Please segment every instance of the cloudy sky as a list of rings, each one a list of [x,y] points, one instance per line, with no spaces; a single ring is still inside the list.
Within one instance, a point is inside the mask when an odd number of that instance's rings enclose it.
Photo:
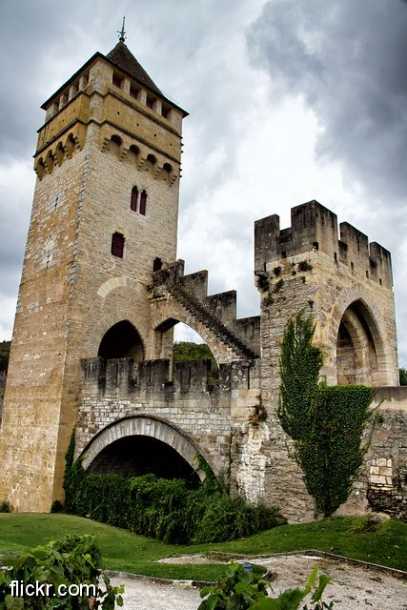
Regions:
[[[407,157],[407,3],[402,0],[92,0],[71,0],[65,3],[46,0],[0,0],[0,39],[1,51],[0,96],[0,339],[10,338],[34,179],[32,168],[35,132],[43,120],[40,104],[97,50],[107,54],[114,45],[123,14],[127,17],[128,46],[166,94],[192,113],[185,123],[179,256],[186,259],[188,271],[208,268],[211,293],[237,287],[239,315],[258,314],[258,301],[252,278],[253,220],[277,212],[287,226],[290,207],[314,198],[338,213],[339,220],[347,220],[393,252],[401,362],[407,366],[407,203],[406,161]]]

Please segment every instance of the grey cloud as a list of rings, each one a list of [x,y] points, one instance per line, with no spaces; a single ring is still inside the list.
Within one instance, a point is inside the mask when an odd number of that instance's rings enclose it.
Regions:
[[[318,142],[317,153],[322,159],[342,161],[349,176],[361,182],[373,196],[398,204],[407,197],[407,182],[405,178],[405,161],[407,157],[407,80],[405,74],[405,59],[407,55],[407,5],[399,0],[372,0],[360,2],[353,0],[330,1],[324,0],[274,0],[266,4],[261,15],[253,25],[248,36],[249,49],[253,63],[266,69],[270,75],[275,101],[279,95],[301,95],[316,114],[323,129]]]

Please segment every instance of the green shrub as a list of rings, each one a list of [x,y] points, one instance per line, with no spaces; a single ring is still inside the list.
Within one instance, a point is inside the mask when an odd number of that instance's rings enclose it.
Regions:
[[[225,577],[220,580],[215,586],[202,589],[200,596],[204,598],[198,610],[298,610],[306,598],[310,598],[311,606],[304,605],[302,610],[333,610],[334,602],[327,603],[323,601],[323,595],[330,580],[326,575],[322,574],[315,567],[303,588],[288,589],[276,597],[268,597],[268,591],[267,582],[264,578],[261,568],[250,565],[246,568],[239,564],[232,564],[229,568]]]
[[[201,590],[201,597],[204,598],[198,609],[199,610],[249,610],[256,601],[267,599],[267,583],[263,577],[263,571],[259,569],[247,570],[240,564],[232,564],[228,569],[226,576],[219,581],[215,586],[205,588]]]
[[[62,503],[58,500],[55,500],[52,504],[51,509],[51,513],[60,513],[64,511],[64,507]]]
[[[120,606],[124,604],[122,599],[123,587],[111,587],[109,578],[101,572],[102,560],[100,552],[92,536],[69,536],[61,540],[51,542],[46,545],[36,547],[29,552],[18,557],[7,570],[0,570],[0,610],[22,610],[62,609],[71,610],[89,607],[89,593],[83,591],[75,595],[57,595],[59,585],[96,585],[96,596],[90,595],[98,598],[98,606],[105,610],[113,610],[116,604]],[[29,584],[49,585],[53,588],[44,595],[16,597],[11,587],[13,581],[23,582],[25,586]],[[105,588],[100,588],[103,582]]]
[[[188,544],[192,542],[221,542],[248,535],[284,523],[284,519],[279,516],[277,509],[249,505],[240,499],[232,499],[226,493],[204,485],[197,489],[190,489],[184,480],[160,479],[151,474],[132,478],[127,478],[114,474],[86,474],[81,477],[79,485],[70,501],[73,513],[116,526],[128,529],[138,534],[156,538],[172,544]]]
[[[210,502],[206,504],[197,532],[194,537],[194,543],[205,543],[231,540],[249,536],[257,532],[272,528],[279,524],[284,523],[284,519],[280,517],[276,509],[270,509],[263,506],[252,506],[240,498],[233,498],[224,494],[217,494],[211,498]]]
[[[0,513],[10,513],[12,512],[12,508],[9,502],[7,501],[4,501],[0,502]]]
[[[115,474],[94,474],[85,472],[79,461],[73,462],[75,446],[73,438],[67,452],[64,484],[65,494],[65,505],[68,512],[127,529],[141,535],[153,537],[172,544],[189,544],[193,542],[221,542],[248,535],[279,525],[285,522],[276,509],[249,505],[241,499],[232,499],[217,480],[207,463],[201,459],[200,467],[206,474],[205,482],[197,488],[189,488],[185,480],[173,479],[161,479],[151,474],[128,478]]]

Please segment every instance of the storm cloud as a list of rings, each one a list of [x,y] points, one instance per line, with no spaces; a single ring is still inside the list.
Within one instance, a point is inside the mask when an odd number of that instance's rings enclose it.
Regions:
[[[406,161],[407,157],[407,86],[406,69],[407,47],[407,4],[398,0],[342,0],[335,2],[324,0],[274,0],[265,5],[261,15],[252,26],[248,38],[252,61],[266,69],[272,81],[274,99],[284,96],[302,95],[307,105],[315,112],[321,128],[315,153],[323,160],[342,161],[349,177],[362,183],[374,197],[382,197],[388,205],[399,205],[407,199]]]

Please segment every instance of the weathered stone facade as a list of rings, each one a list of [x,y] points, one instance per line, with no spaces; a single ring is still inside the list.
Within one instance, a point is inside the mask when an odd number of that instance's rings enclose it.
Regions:
[[[389,252],[346,223],[338,228],[336,215],[314,201],[292,209],[292,227],[281,232],[277,215],[262,219],[255,224],[255,277],[261,297],[261,315],[242,319],[236,318],[236,292],[207,295],[207,271],[184,275],[184,264],[176,258],[182,120],[187,113],[165,98],[121,42],[109,56],[95,54],[45,105],[46,123],[40,130],[34,166],[38,174],[18,303],[0,435],[0,499],[7,498],[17,510],[48,511],[54,499],[61,499],[64,458],[72,431],[76,428],[76,447],[85,467],[92,467],[100,456],[128,439],[151,439],[151,451],[165,444],[201,476],[199,455],[237,492],[251,501],[278,505],[291,520],[312,519],[315,504],[306,491],[301,472],[292,455],[292,447],[277,418],[280,344],[287,321],[303,307],[313,312],[317,326],[316,341],[324,353],[323,375],[328,383],[367,383],[376,387],[382,418],[375,429],[366,462],[344,511],[365,511],[369,503],[399,515],[406,511],[407,394],[399,387],[391,261]],[[218,370],[209,370],[207,363],[172,363],[173,326],[184,321],[201,335],[217,360]],[[124,238],[124,251],[118,254],[112,245],[114,233]],[[143,211],[141,194],[148,199]]]

